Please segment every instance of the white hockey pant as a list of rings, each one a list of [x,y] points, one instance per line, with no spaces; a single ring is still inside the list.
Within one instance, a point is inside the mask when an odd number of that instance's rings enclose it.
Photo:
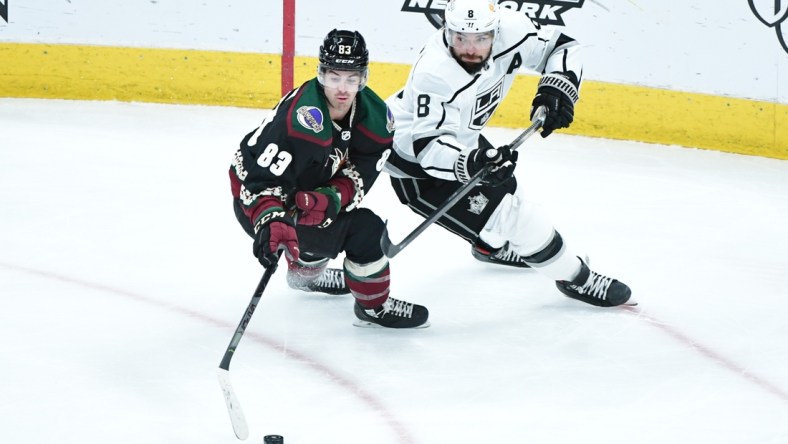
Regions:
[[[564,243],[555,254],[537,263],[530,262],[529,257],[536,255],[552,245],[558,235],[551,222],[541,207],[516,195],[507,194],[502,200],[480,233],[480,238],[486,243],[494,247],[501,247],[508,242],[510,250],[523,257],[532,268],[544,274],[554,280],[570,280],[576,276],[580,269],[581,264],[577,256],[570,251]]]

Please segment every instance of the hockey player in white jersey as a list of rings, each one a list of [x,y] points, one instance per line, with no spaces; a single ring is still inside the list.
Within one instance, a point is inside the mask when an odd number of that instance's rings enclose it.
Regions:
[[[394,151],[386,167],[400,201],[422,216],[430,214],[476,173],[489,164],[494,164],[494,171],[465,198],[449,210],[437,223],[470,242],[474,258],[490,262],[532,268],[555,280],[559,290],[567,296],[593,305],[610,307],[624,304],[630,299],[631,291],[627,285],[591,270],[584,261],[572,253],[547,217],[537,206],[525,199],[513,176],[517,155],[508,146],[494,147],[482,136],[481,131],[509,91],[518,69],[522,67],[541,74],[536,95],[531,104],[531,114],[542,105],[547,111],[541,134],[545,138],[555,130],[570,126],[574,117],[574,104],[578,100],[582,74],[578,43],[558,29],[536,24],[521,13],[500,7],[492,0],[450,0],[446,6],[444,27],[430,37],[412,68],[405,88],[387,100],[395,119]]]

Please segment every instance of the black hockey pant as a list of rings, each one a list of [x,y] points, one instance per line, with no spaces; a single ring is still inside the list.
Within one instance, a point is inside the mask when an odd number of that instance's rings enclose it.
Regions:
[[[506,194],[513,194],[517,185],[514,178],[503,185],[496,187],[492,187],[484,185],[477,186],[449,210],[445,215],[438,219],[436,223],[472,243],[476,241],[487,222]],[[427,218],[450,197],[462,184],[456,181],[449,181],[432,178],[424,179],[400,179],[391,177],[391,183],[401,203],[405,204],[418,214]]]
[[[325,228],[298,225],[296,229],[301,255],[307,262],[327,258],[336,258],[339,253],[344,251],[346,258],[357,264],[366,264],[374,262],[383,257],[380,241],[384,227],[383,220],[368,208],[358,208],[352,211],[340,213],[334,222]],[[248,235],[254,237],[253,227],[241,208],[240,203],[235,199],[234,208],[236,217]]]

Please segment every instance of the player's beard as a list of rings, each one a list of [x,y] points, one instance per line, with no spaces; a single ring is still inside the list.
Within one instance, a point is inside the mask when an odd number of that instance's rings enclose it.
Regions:
[[[471,62],[467,62],[459,60],[459,62],[464,69],[470,74],[475,74],[482,70],[486,63],[486,61],[473,63]]]
[[[489,55],[485,58],[477,62],[466,61],[461,59],[454,51],[453,47],[450,51],[454,59],[470,74],[475,74],[482,70],[486,64],[488,59],[489,59]]]

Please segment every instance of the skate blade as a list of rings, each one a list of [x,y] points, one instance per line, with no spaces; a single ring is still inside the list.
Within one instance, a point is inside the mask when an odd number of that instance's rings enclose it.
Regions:
[[[354,326],[362,328],[374,328],[381,329],[400,330],[421,329],[429,327],[431,325],[429,321],[426,322],[420,326],[416,327],[397,329],[392,328],[384,327],[378,324],[367,321],[359,320],[353,322]]]
[[[627,307],[627,306],[631,307],[639,305],[638,304],[638,302],[632,298],[631,297],[628,301],[619,305],[622,306]]]

